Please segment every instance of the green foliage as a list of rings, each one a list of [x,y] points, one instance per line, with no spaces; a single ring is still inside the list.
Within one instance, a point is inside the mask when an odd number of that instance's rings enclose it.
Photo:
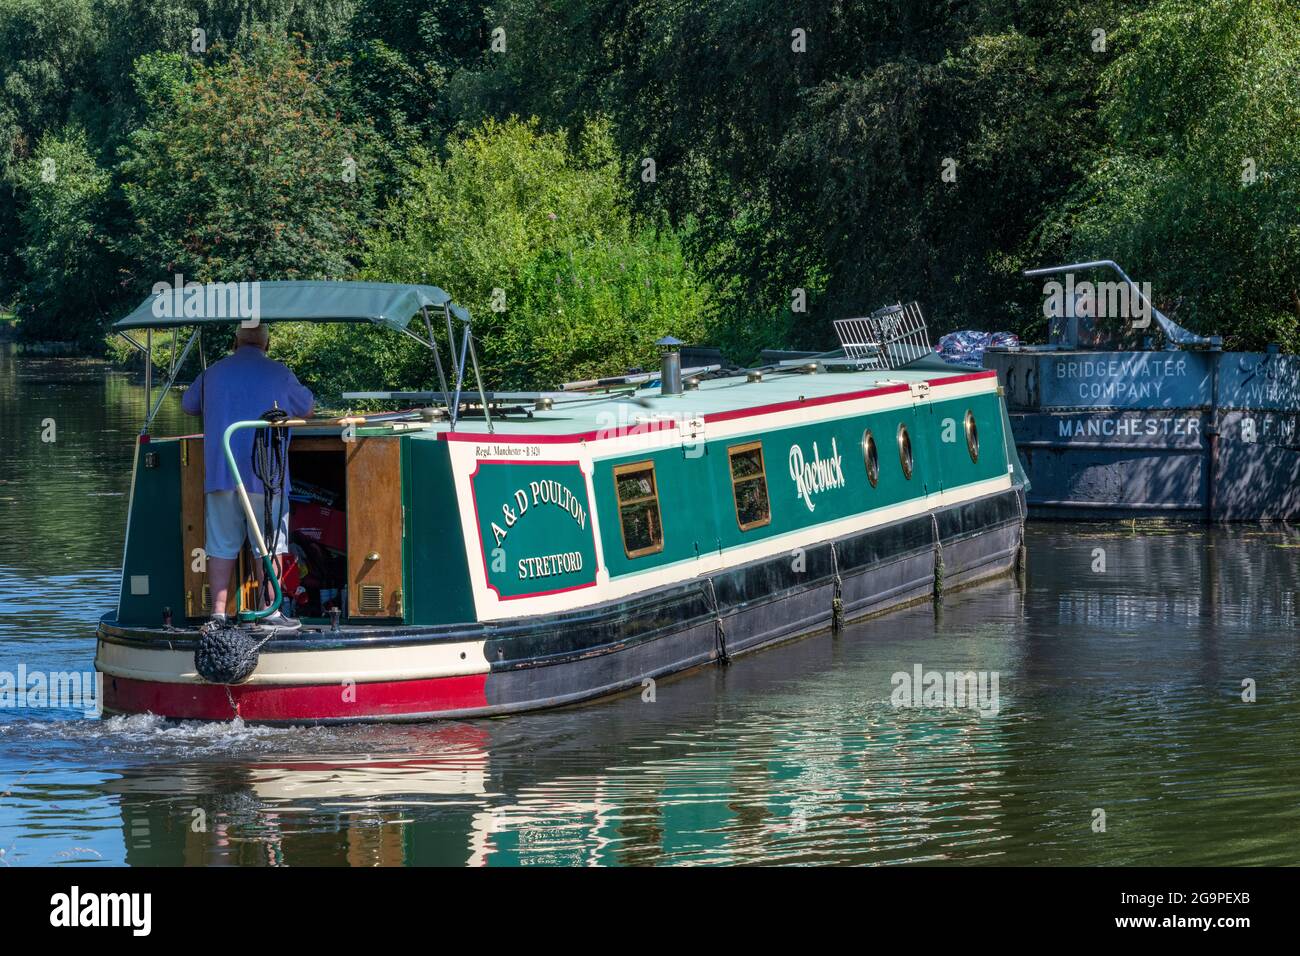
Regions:
[[[549,383],[652,361],[644,341],[663,332],[720,345],[743,361],[765,345],[828,345],[831,319],[901,299],[920,299],[936,334],[958,326],[1041,333],[1040,288],[1019,271],[1072,256],[1117,259],[1185,323],[1250,348],[1272,339],[1300,348],[1300,10],[1293,0],[720,0],[496,0],[108,0],[0,0],[0,302],[17,301],[26,334],[78,338],[175,270],[200,279],[365,274],[439,283],[473,308],[494,384]],[[330,385],[430,385],[430,363],[412,343],[360,329],[276,337]],[[40,149],[66,155],[70,177],[52,185],[31,179]],[[357,160],[357,183],[342,183],[341,161]],[[489,49],[494,27],[504,28],[505,51]],[[506,312],[491,310],[492,289],[504,290]],[[192,49],[193,29],[206,30],[207,50]],[[945,160],[955,161],[956,182],[941,178]],[[799,289],[808,311],[792,310]]]
[[[25,338],[78,338],[85,344],[95,343],[112,297],[111,275],[114,258],[109,238],[99,224],[105,220],[111,182],[110,173],[99,166],[89,152],[84,131],[72,127],[59,135],[45,134],[31,157],[17,169],[16,184],[22,199],[20,223],[24,240],[17,253],[30,279],[25,283],[18,310]]]
[[[42,136],[63,126],[79,87],[77,71],[93,46],[95,32],[89,0],[0,0],[0,301],[11,302],[21,285],[24,265],[15,248],[20,244],[19,211],[24,197],[16,182],[20,165],[28,159]]]
[[[98,47],[97,25],[92,0],[3,0],[0,4],[0,70],[4,79],[0,87],[0,173],[10,173],[11,165],[28,157],[41,136],[64,125],[83,86],[79,74]]]
[[[1048,227],[1069,236],[1072,249],[1082,258],[1116,258],[1134,276],[1151,282],[1158,305],[1178,307],[1177,320],[1203,332],[1223,334],[1229,348],[1256,348],[1277,340],[1293,352],[1300,344],[1300,9],[1291,0],[1164,0],[1138,16],[1126,19],[1115,40],[1123,50],[1102,79],[1106,102],[1101,114],[1111,140]]]
[[[595,111],[612,117],[636,208],[663,212],[688,231],[689,252],[726,303],[713,333],[726,341],[771,344],[784,328],[792,344],[827,344],[831,319],[909,297],[922,300],[936,332],[958,325],[1013,325],[1017,316],[1035,314],[1036,288],[1017,274],[1037,250],[1035,230],[1047,211],[1081,174],[1095,126],[1091,87],[1109,56],[1091,52],[1092,27],[1112,22],[1108,0],[986,0],[982,2],[858,0],[829,4],[807,0],[732,0],[726,3],[682,4],[650,0],[504,0],[497,16],[513,43],[458,82],[470,112],[526,111],[557,127]],[[655,182],[638,178],[644,156],[657,162]],[[807,292],[808,312],[790,311],[795,289]],[[941,179],[944,159],[956,161],[956,182]]]
[[[96,206],[105,218],[88,224],[98,235],[126,239],[131,221],[122,221],[115,160],[125,137],[147,119],[143,99],[137,94],[135,64],[140,57],[162,52],[215,63],[223,49],[249,42],[256,31],[300,34],[323,45],[339,44],[351,20],[352,0],[77,0],[0,0],[0,301],[49,302],[48,291],[60,283],[59,273],[37,274],[28,271],[16,250],[23,246],[40,246],[42,236],[24,236],[20,220],[29,196],[17,177],[45,136],[61,137],[68,128],[85,132],[85,149],[111,176],[108,200]],[[102,303],[118,300],[114,310],[125,301],[116,275],[100,275],[82,295],[97,300],[89,310],[86,301],[65,312],[25,310],[27,334],[85,339],[87,318]],[[194,50],[193,29],[204,29],[206,49]],[[43,260],[54,270],[57,259]]]
[[[143,59],[138,73],[142,95],[149,97],[149,120],[131,135],[120,170],[122,187],[134,221],[123,245],[134,263],[134,276],[141,289],[176,271],[199,281],[339,277],[351,271],[351,259],[372,204],[373,187],[368,181],[366,131],[336,121],[329,97],[329,68],[310,61],[305,46],[268,35],[260,36],[215,65],[185,64],[173,53]]]
[[[657,361],[653,341],[666,333],[697,342],[703,336],[707,294],[685,259],[674,233],[632,223],[608,127],[596,121],[584,130],[577,149],[570,149],[564,135],[541,133],[535,122],[488,123],[464,137],[449,142],[446,160],[427,158],[415,171],[411,194],[389,209],[366,251],[365,276],[388,281],[426,281],[443,286],[474,314],[485,377],[502,388],[558,384],[561,380],[611,373]],[[428,362],[399,371],[428,383]]]
[[[482,50],[483,3],[470,0],[359,0],[346,39],[336,47],[349,61],[350,108],[372,119],[379,132],[399,146],[410,147],[423,142],[440,142],[455,120],[446,102],[446,86],[456,72],[480,57]]]

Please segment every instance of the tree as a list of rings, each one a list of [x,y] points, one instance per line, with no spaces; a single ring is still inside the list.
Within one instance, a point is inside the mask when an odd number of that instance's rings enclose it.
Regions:
[[[1082,176],[1095,128],[1093,82],[1110,55],[1092,50],[1095,26],[1112,24],[1112,0],[985,0],[981,2],[853,0],[835,4],[758,0],[689,5],[650,0],[505,0],[489,19],[505,29],[507,49],[451,83],[471,109],[496,114],[518,109],[539,115],[544,126],[571,126],[591,111],[609,115],[614,123],[633,202],[638,210],[664,213],[685,232],[690,254],[726,302],[715,335],[739,343],[828,345],[831,319],[911,297],[924,303],[934,332],[960,325],[1015,325],[1038,314],[1034,287],[1017,274],[1041,250],[1036,231],[1046,211]],[[657,176],[650,182],[639,176],[644,157],[654,159]],[[800,298],[808,303],[804,314],[790,308]]]
[[[1100,114],[1109,138],[1079,185],[1048,222],[1044,233],[1064,236],[1077,257],[1117,259],[1135,279],[1151,281],[1156,302],[1178,310],[1178,320],[1200,331],[1223,334],[1229,348],[1258,348],[1268,341],[1281,341],[1293,352],[1300,344],[1300,56],[1300,8],[1289,0],[1165,0],[1124,21],[1114,40],[1123,50],[1102,78],[1104,105]]]
[[[151,53],[170,53],[200,60],[217,58],[221,50],[242,44],[256,32],[299,33],[322,46],[338,45],[348,31],[354,0],[171,0],[0,0],[0,302],[7,303],[30,281],[52,285],[57,277],[26,274],[14,250],[23,241],[18,221],[25,195],[17,184],[18,167],[28,159],[42,137],[73,127],[84,131],[86,148],[103,168],[111,168],[127,135],[144,121],[145,106],[133,81],[136,60]],[[42,314],[41,334],[65,337],[58,315]],[[83,310],[68,316],[67,336],[80,335]],[[122,222],[97,222],[100,234],[119,233]],[[104,209],[116,211],[116,195]],[[109,290],[96,289],[101,298]]]
[[[492,387],[553,387],[561,381],[622,372],[629,367],[658,364],[654,340],[666,334],[699,342],[710,300],[706,289],[687,264],[678,238],[672,231],[632,221],[606,124],[592,123],[579,138],[580,148],[570,150],[565,133],[542,134],[535,123],[494,121],[449,142],[445,161],[426,156],[415,169],[409,196],[391,206],[367,247],[362,275],[380,281],[436,283],[472,312],[484,377]],[[386,341],[369,329],[317,327],[298,330],[285,348],[331,391],[380,381],[404,388],[429,388],[437,382],[428,355],[389,334]]]
[[[137,83],[149,106],[146,124],[131,134],[118,174],[134,221],[122,244],[132,260],[132,276],[140,291],[175,273],[200,281],[339,277],[351,273],[362,229],[372,212],[374,184],[370,181],[367,130],[340,121],[329,95],[331,68],[312,61],[305,44],[268,35],[257,35],[247,47],[212,65],[183,61],[174,53],[144,57],[137,64]]]
[[[60,134],[46,134],[16,174],[17,189],[23,198],[20,220],[21,242],[17,252],[28,279],[23,285],[17,311],[24,337],[78,339],[85,345],[97,344],[108,309],[113,303],[112,273],[117,259],[104,226],[110,199],[111,175],[90,155],[84,130],[73,126]]]
[[[456,73],[478,60],[483,51],[484,4],[475,0],[359,0],[345,38],[335,44],[334,51],[347,61],[351,109],[371,118],[379,132],[398,148],[410,148],[421,143],[441,143],[457,119],[447,101],[446,86]]]

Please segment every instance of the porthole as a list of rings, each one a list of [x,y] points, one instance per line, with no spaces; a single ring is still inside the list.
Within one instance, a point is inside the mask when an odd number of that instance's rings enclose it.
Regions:
[[[978,432],[975,418],[971,410],[967,410],[964,419],[964,426],[968,451],[970,455],[972,462],[978,462],[979,452],[979,445]]]
[[[901,423],[898,428],[897,438],[900,461],[904,477],[910,480],[913,470],[913,454],[909,435],[905,425]]]
[[[868,481],[873,488],[877,486],[879,478],[879,464],[877,448],[872,433],[869,429],[864,431],[862,439],[862,450]]]

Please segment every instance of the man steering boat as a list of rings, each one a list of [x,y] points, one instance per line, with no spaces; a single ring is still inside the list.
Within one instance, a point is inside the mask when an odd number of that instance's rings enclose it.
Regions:
[[[201,372],[183,398],[182,407],[187,414],[202,416],[204,428],[205,550],[214,621],[225,624],[229,585],[246,538],[253,548],[262,601],[268,600],[257,536],[250,527],[236,490],[236,477],[232,474],[223,451],[223,437],[229,424],[259,418],[269,409],[277,408],[293,417],[308,417],[314,406],[314,397],[285,364],[268,357],[269,329],[263,322],[249,326],[241,325],[236,333],[234,352]],[[255,515],[271,514],[270,528],[265,529],[277,576],[283,576],[289,553],[288,465],[286,459],[280,488],[268,506],[266,485],[252,466],[254,435],[249,429],[233,433],[230,447]],[[302,623],[278,610],[259,621],[264,627],[299,628]]]

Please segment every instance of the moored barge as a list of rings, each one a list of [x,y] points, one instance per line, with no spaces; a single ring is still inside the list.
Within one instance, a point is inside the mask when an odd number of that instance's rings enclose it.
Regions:
[[[1073,296],[1052,323],[1047,345],[991,348],[984,353],[984,367],[996,371],[1004,390],[1016,447],[1032,489],[1028,501],[1031,516],[1056,519],[1153,518],[1203,522],[1289,520],[1300,515],[1300,358],[1274,349],[1261,353],[1224,351],[1219,337],[1195,335],[1156,310],[1117,264],[1107,260],[1031,270],[1025,275],[1050,277],[1103,270],[1120,276],[1109,291],[1129,292],[1145,313],[1127,329],[1098,315],[1104,296],[1089,293],[1090,307],[1076,310]]]
[[[290,723],[471,717],[552,707],[642,686],[650,679],[715,662],[1011,570],[1023,541],[1023,498],[995,372],[954,370],[931,356],[892,363],[885,352],[847,343],[843,359],[682,378],[671,350],[660,382],[606,381],[596,393],[491,393],[470,382],[464,355],[475,365],[467,315],[436,287],[340,283],[261,283],[261,320],[370,321],[403,331],[421,317],[445,387],[438,393],[359,393],[371,398],[436,403],[424,411],[294,426],[288,445],[292,473],[309,491],[294,498],[291,526],[295,540],[333,538],[338,547],[335,581],[320,571],[301,608],[302,630],[268,635],[251,676],[239,684],[209,683],[195,669],[198,626],[209,612],[200,555],[203,542],[203,437],[142,437],[137,447],[119,604],[100,621],[96,665],[104,675],[105,711],[177,718]],[[462,330],[461,361],[444,377],[430,313]],[[154,318],[147,302],[117,325],[121,331],[202,323]],[[247,561],[240,572],[245,601],[254,587]]]

